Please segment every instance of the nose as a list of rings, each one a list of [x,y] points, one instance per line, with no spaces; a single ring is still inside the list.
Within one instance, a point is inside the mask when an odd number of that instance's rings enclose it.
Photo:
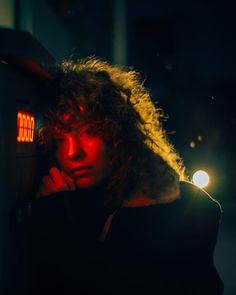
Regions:
[[[85,156],[85,153],[81,145],[79,138],[73,134],[69,134],[67,139],[68,141],[68,158],[74,160],[82,158]]]

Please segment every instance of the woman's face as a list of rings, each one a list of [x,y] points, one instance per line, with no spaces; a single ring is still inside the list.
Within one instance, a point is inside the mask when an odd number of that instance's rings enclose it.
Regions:
[[[57,135],[55,135],[55,139],[57,143],[56,157],[59,164],[62,170],[70,177],[74,180],[76,187],[81,188],[90,188],[95,186],[101,183],[109,174],[111,170],[111,166],[108,147],[101,138],[97,135],[91,135],[89,131],[89,124],[79,128],[75,128],[68,132]]]

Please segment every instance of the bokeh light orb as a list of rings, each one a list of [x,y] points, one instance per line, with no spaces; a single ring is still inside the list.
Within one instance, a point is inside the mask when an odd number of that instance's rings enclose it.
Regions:
[[[199,171],[196,171],[193,175],[192,179],[194,184],[199,187],[201,188],[205,188],[209,183],[209,176],[206,172],[202,170],[197,170]]]

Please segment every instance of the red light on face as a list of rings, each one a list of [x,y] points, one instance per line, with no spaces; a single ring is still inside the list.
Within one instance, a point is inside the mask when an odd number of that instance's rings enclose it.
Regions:
[[[17,142],[33,142],[34,138],[34,134],[35,118],[33,115],[25,113],[19,112],[17,114]]]

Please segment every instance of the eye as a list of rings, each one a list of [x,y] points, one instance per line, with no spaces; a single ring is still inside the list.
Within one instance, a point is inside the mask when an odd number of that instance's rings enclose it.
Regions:
[[[93,136],[95,135],[95,133],[92,127],[90,126],[86,126],[80,129],[80,134],[83,135],[83,134]]]
[[[94,133],[94,132],[91,127],[87,127],[89,128],[85,128],[87,129],[83,132],[86,133],[88,135],[93,135]]]

